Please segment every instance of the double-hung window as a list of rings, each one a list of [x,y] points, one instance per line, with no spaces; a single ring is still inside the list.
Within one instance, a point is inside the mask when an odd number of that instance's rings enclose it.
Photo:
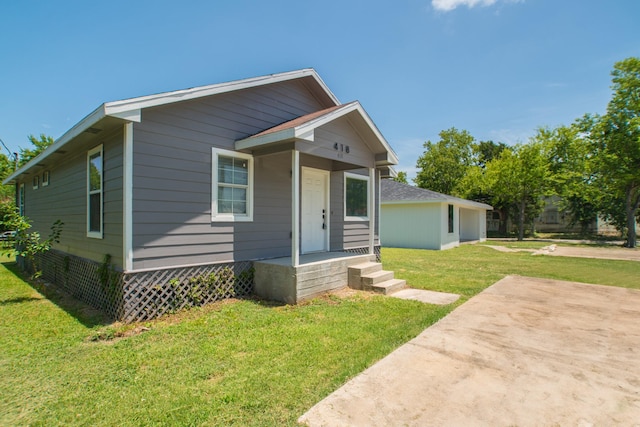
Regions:
[[[345,192],[344,190],[345,198],[345,220],[369,220],[369,177],[367,176],[349,173],[345,173]]]
[[[253,156],[246,154],[222,149],[212,148],[212,221],[253,221]]]
[[[103,147],[100,145],[88,152],[87,157],[87,236],[93,238],[103,238]]]
[[[19,214],[22,216],[26,215],[25,214],[25,184],[21,183],[18,188],[18,202]]]

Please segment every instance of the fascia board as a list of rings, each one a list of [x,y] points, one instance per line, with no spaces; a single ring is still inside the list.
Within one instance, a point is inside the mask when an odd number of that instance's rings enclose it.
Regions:
[[[218,94],[250,88],[309,76],[313,77],[320,86],[337,106],[339,101],[322,80],[312,68],[263,76],[199,87],[181,90],[110,102],[105,105],[109,115],[113,115],[129,111],[158,106],[180,101],[184,101]]]
[[[8,184],[15,180],[17,177],[25,172],[35,165],[42,161],[58,150],[71,140],[76,137],[99,121],[105,117],[105,104],[104,103],[75,125],[59,138],[49,147],[22,167],[17,170],[3,181],[3,184]]]
[[[358,101],[357,105],[357,109],[369,127],[381,143],[389,155],[389,159],[388,163],[392,165],[396,165],[399,163],[399,159],[389,144],[379,130],[373,121]]]
[[[466,200],[454,199],[447,202],[449,203],[463,207],[467,208],[471,208],[477,210],[493,210],[493,206],[482,203]]]
[[[433,204],[446,203],[446,199],[434,199],[432,200],[408,200],[386,201],[382,200],[381,203],[383,205],[398,205],[409,204],[413,205],[420,204]]]
[[[294,127],[280,131],[266,134],[261,136],[251,137],[241,140],[235,142],[235,150],[241,150],[251,149],[269,144],[279,142],[295,139],[296,133]]]

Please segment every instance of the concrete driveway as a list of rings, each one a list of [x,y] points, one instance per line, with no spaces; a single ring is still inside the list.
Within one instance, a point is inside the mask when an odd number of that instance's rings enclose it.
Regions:
[[[471,299],[442,320],[353,379],[309,410],[299,421],[314,426],[607,426],[613,425],[640,426],[640,291],[620,288],[515,276],[508,276]]]

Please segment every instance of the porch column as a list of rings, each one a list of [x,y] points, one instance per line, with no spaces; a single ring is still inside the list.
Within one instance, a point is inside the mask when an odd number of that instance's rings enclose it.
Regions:
[[[369,229],[369,254],[373,255],[375,252],[374,248],[375,240],[375,227],[376,221],[375,210],[377,205],[376,198],[376,173],[375,168],[369,168],[369,203],[369,222],[370,220]]]
[[[300,178],[299,155],[299,151],[294,149],[292,152],[292,165],[291,163],[292,170],[291,174],[292,178],[292,186],[291,190],[292,202],[292,210],[291,214],[292,224],[292,241],[291,252],[292,266],[296,268],[299,264],[300,249],[299,245],[300,225]]]

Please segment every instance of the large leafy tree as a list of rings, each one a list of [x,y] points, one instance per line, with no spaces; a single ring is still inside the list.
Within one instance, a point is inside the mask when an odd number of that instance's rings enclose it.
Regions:
[[[41,133],[38,139],[33,135],[29,135],[28,138],[31,144],[31,148],[20,148],[19,166],[22,166],[42,152],[48,147],[54,143],[54,139],[51,137]]]
[[[605,196],[601,209],[604,214],[615,223],[620,222],[621,212],[624,212],[624,230],[627,234],[627,246],[632,248],[637,246],[636,229],[636,219],[640,205],[640,58],[632,57],[615,63],[611,74],[613,95],[607,107],[606,115],[598,116],[587,116],[581,121],[583,130],[591,141],[594,154],[593,162],[595,175],[595,183]]]
[[[486,174],[487,186],[494,196],[494,203],[503,206],[508,206],[517,226],[518,232],[518,239],[523,241],[525,226],[541,213],[543,207],[542,200],[548,189],[548,182],[549,170],[543,147],[537,140],[533,139],[527,144],[518,145],[510,149],[503,149],[498,157],[488,162],[486,166]]]
[[[449,129],[441,131],[439,135],[440,140],[436,142],[427,141],[424,145],[425,151],[417,160],[417,167],[419,171],[414,181],[418,187],[424,188],[441,193],[459,196],[458,185],[466,174],[468,168],[472,163],[474,138],[465,130],[460,131],[453,127]]]
[[[560,126],[554,129],[540,128],[534,138],[543,145],[549,165],[550,173],[550,180],[549,184],[554,193],[561,197],[560,208],[569,215],[569,225],[579,225],[582,234],[587,234],[589,229],[597,218],[600,195],[594,184],[594,176],[592,172],[592,150],[587,140],[581,137],[580,128],[577,123],[570,126]]]
[[[395,181],[401,183],[408,184],[407,177],[407,173],[404,171],[400,171],[396,174],[398,175],[392,179]]]
[[[0,228],[3,232],[6,228],[2,225],[2,221],[5,215],[9,214],[15,210],[15,185],[1,185],[2,181],[10,175],[14,170],[15,164],[4,153],[0,153]]]
[[[458,184],[456,191],[460,197],[492,205],[494,210],[500,212],[500,221],[499,232],[502,236],[507,233],[507,218],[509,214],[509,205],[503,203],[503,200],[496,195],[486,176],[486,168],[488,163],[499,157],[503,150],[508,149],[507,145],[500,142],[496,143],[492,141],[481,141],[473,145],[473,164],[467,168],[466,174]]]

